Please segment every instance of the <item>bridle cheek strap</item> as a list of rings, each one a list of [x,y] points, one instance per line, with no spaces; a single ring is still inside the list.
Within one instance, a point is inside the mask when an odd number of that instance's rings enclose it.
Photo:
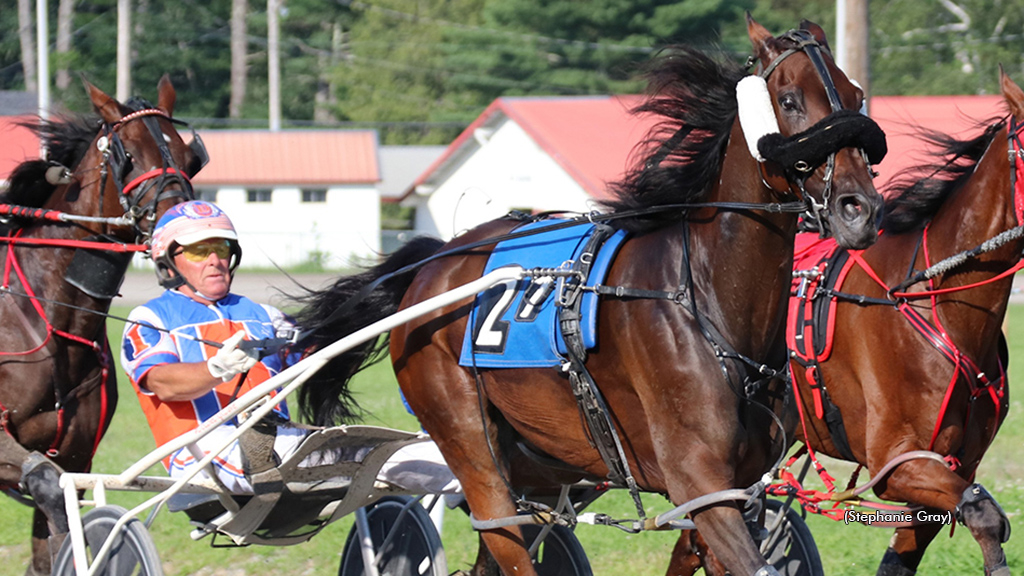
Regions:
[[[1011,165],[1010,175],[1013,189],[1015,214],[1018,226],[1024,225],[1024,148],[1021,141],[1021,133],[1024,129],[1024,124],[1019,123],[1011,116],[1009,131],[1009,157]]]

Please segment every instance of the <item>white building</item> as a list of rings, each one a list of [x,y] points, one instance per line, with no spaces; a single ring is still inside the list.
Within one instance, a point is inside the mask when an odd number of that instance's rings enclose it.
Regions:
[[[551,210],[591,211],[597,202],[607,197],[606,182],[622,177],[633,149],[651,124],[629,114],[629,109],[640,101],[635,96],[609,97],[530,97],[497,99],[453,142],[442,156],[409,189],[402,203],[416,207],[415,232],[448,239],[467,229],[516,209],[531,212]]]
[[[380,253],[380,195],[377,189],[379,174],[376,131],[284,131],[244,130],[210,131],[200,133],[210,154],[210,162],[194,179],[195,188],[202,199],[213,201],[227,212],[235,224],[243,250],[243,267],[293,266],[317,262],[329,268],[345,268]]]

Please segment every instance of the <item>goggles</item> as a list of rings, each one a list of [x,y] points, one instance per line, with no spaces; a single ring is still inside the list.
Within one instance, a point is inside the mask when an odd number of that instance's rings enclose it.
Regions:
[[[204,262],[211,254],[216,254],[219,259],[224,260],[228,260],[232,253],[232,247],[230,241],[225,239],[218,239],[216,240],[206,240],[193,244],[182,246],[180,251],[175,254],[184,254],[186,260],[196,263]]]

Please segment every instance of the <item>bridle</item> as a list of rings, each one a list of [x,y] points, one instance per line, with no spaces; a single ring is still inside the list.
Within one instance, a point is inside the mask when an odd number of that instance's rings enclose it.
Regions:
[[[192,137],[189,147],[202,168],[208,161],[208,153],[200,137],[188,123],[173,118],[164,111],[154,108],[143,108],[122,117],[117,123],[103,125],[103,134],[97,139],[96,146],[104,158],[100,170],[101,180],[100,213],[103,211],[103,193],[109,176],[113,177],[120,203],[125,213],[124,217],[135,232],[137,243],[146,243],[155,222],[157,207],[160,202],[175,197],[190,200],[195,199],[194,189],[188,175],[174,160],[164,135],[159,126],[158,118],[162,118],[173,124],[186,127],[191,131]],[[141,121],[152,136],[161,156],[161,166],[150,170],[126,182],[126,178],[132,170],[131,157],[126,151],[119,133],[120,128],[136,120]],[[139,224],[143,221],[149,222],[148,230],[144,230]]]
[[[832,193],[837,151],[844,147],[839,143],[857,145],[867,166],[879,163],[886,153],[883,133],[880,147],[875,133],[882,133],[875,122],[859,114],[851,115],[851,111],[844,109],[834,81],[821,52],[829,49],[816,39],[810,31],[801,29],[788,32],[780,38],[795,43],[775,58],[757,74],[766,81],[780,64],[794,54],[802,52],[807,55],[824,88],[832,113],[804,132],[785,138],[778,136],[771,142],[761,142],[758,147],[766,158],[777,161],[784,169],[791,182],[795,183],[807,207],[810,217],[817,222],[823,236],[827,234],[828,208]],[[823,162],[825,166],[822,199],[820,203],[807,192],[805,186],[806,181]],[[816,138],[840,125],[844,125],[845,138],[828,148],[824,158]],[[747,67],[753,65],[755,56],[751,56]],[[762,164],[762,179],[771,188],[764,176]]]

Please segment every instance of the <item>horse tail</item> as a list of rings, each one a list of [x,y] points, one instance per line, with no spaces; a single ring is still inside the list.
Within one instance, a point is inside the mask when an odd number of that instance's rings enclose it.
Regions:
[[[351,306],[350,300],[358,295],[369,285],[381,278],[433,255],[444,244],[441,240],[422,236],[414,239],[373,267],[354,275],[341,277],[331,286],[319,291],[306,289],[306,294],[293,298],[304,307],[296,316],[296,321],[303,331],[303,335],[294,347],[298,350],[315,350],[328,345],[356,331],[397,312],[402,298],[411,285],[416,273],[416,269],[389,277],[364,296],[355,307]],[[355,374],[385,357],[389,342],[386,335],[355,347],[335,357],[308,380],[300,389],[298,398],[301,415],[308,421],[321,426],[327,426],[354,421],[360,416],[360,409],[347,385]],[[347,303],[348,313],[337,314],[338,309]]]

